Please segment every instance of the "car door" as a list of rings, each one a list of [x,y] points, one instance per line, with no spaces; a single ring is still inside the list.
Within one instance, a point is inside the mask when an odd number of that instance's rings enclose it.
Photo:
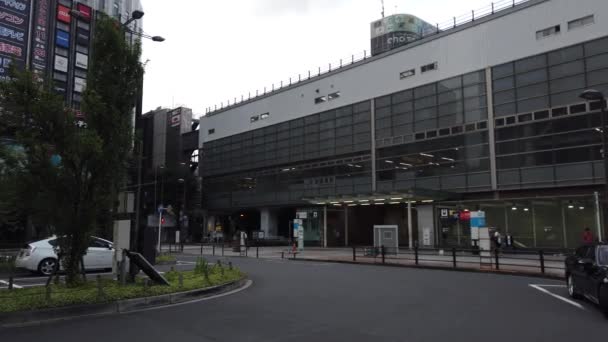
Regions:
[[[589,246],[582,246],[576,250],[575,257],[568,260],[573,260],[569,264],[571,274],[578,290],[584,293],[585,286],[584,281],[585,283],[586,273],[583,264],[581,263],[583,259],[585,259],[588,252]]]
[[[89,245],[85,259],[85,265],[86,269],[97,269],[104,268],[103,263],[104,257],[108,250],[108,246],[104,241],[97,238],[91,238],[89,241]]]
[[[584,260],[588,260],[592,262],[592,264],[590,267],[586,267],[583,265],[581,265],[583,274],[580,284],[584,295],[588,297],[594,297],[590,299],[595,299],[593,291],[592,284],[592,275],[596,272],[598,268],[596,260],[596,246],[589,246],[586,253]]]
[[[595,248],[594,255],[594,261],[595,259],[593,270],[590,272],[588,288],[590,296],[592,296],[594,301],[599,304],[599,292],[598,292],[606,277],[606,272],[603,267],[604,267],[607,253],[608,251],[606,246],[599,246]]]
[[[108,268],[112,268],[112,264],[114,255],[114,250],[113,245],[111,242],[99,239],[96,239],[100,242],[98,243],[103,246],[103,250],[100,251],[99,256],[99,262],[98,267],[104,269]]]

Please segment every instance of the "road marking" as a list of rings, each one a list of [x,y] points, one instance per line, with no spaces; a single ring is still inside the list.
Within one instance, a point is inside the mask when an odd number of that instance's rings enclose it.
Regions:
[[[568,286],[564,285],[550,284],[529,284],[532,286],[549,287],[560,287],[565,288]]]
[[[0,283],[6,285],[7,287],[9,286],[9,282],[2,280],[0,280]],[[24,287],[14,284],[13,282],[13,287],[16,289],[21,289]]]
[[[195,265],[196,263],[197,262],[185,261],[177,261],[177,264],[180,265]]]
[[[541,287],[542,286],[547,286],[545,285],[539,285],[529,284],[529,286],[533,288],[551,296],[571,305],[572,305],[582,310],[586,310],[582,305],[576,302],[566,298],[553,293]]]

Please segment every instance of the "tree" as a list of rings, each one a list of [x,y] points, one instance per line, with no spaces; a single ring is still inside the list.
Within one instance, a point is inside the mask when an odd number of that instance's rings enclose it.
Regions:
[[[76,119],[73,111],[64,107],[63,99],[54,94],[49,86],[40,83],[30,71],[12,71],[14,79],[0,84],[0,105],[3,109],[0,119],[7,123],[4,134],[12,134],[25,151],[24,169],[19,173],[19,201],[28,204],[28,214],[52,225],[57,233],[61,262],[66,272],[66,282],[70,285],[76,285],[80,282],[79,271],[91,234],[100,228],[99,223],[110,224],[107,216],[113,214],[118,194],[125,181],[128,162],[131,156],[132,138],[132,116],[139,79],[144,71],[139,62],[140,50],[139,45],[132,47],[125,42],[123,28],[114,20],[105,16],[97,19],[87,88],[83,96],[82,110],[85,116],[86,129],[75,125]]]

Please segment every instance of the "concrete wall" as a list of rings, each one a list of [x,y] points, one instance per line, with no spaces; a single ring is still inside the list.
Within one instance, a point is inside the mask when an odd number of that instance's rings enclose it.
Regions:
[[[217,114],[201,118],[201,143],[264,127],[396,92],[518,59],[601,37],[608,34],[608,0],[533,0],[521,6],[462,26],[457,29],[443,33],[368,60],[352,67],[348,67],[294,87],[286,89],[255,101],[234,107]],[[595,13],[595,24],[568,31],[567,22]],[[563,26],[560,34],[537,40],[536,32],[559,24]],[[338,91],[342,94],[339,99],[315,105],[314,98]],[[421,74],[420,67],[433,62],[438,62],[438,70]],[[251,124],[250,117],[264,113],[271,113],[269,118]],[[400,80],[399,73],[411,69],[416,69],[416,76]],[[208,135],[208,129],[215,129],[214,135]]]

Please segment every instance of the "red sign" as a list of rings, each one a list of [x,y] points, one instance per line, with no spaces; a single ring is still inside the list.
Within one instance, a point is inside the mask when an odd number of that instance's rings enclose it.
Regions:
[[[71,21],[70,10],[68,7],[60,5],[58,5],[57,18],[58,20],[69,24]]]
[[[77,10],[79,11],[80,15],[80,16],[83,20],[90,21],[91,19],[92,11],[91,7],[89,7],[85,5],[79,3],[77,6]]]
[[[461,221],[469,221],[471,217],[471,215],[470,211],[463,211],[461,212],[459,217]]]

